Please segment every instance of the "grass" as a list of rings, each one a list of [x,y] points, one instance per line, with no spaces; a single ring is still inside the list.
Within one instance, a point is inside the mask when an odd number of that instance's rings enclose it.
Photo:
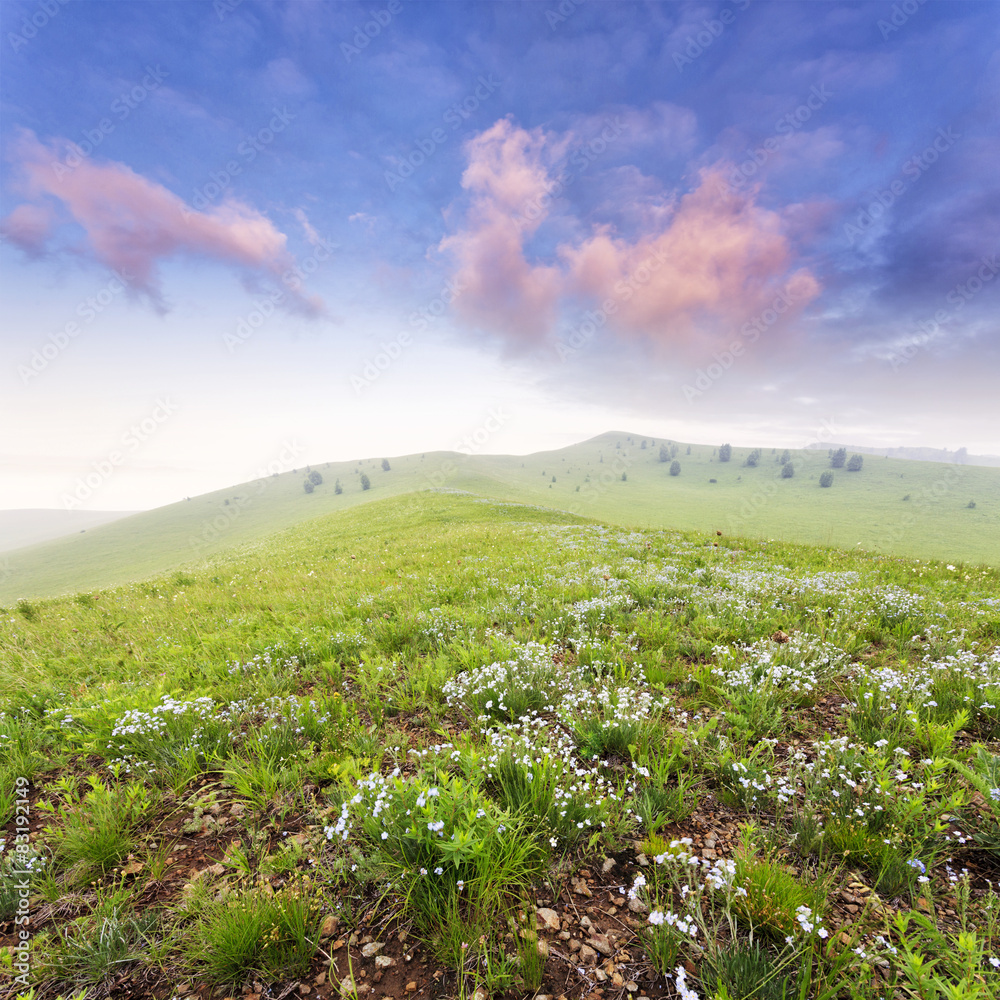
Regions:
[[[207,559],[258,544],[268,536],[324,515],[395,496],[441,488],[470,492],[482,497],[561,509],[626,527],[671,528],[804,543],[966,563],[1000,565],[1000,469],[866,457],[861,472],[836,471],[834,486],[820,490],[817,479],[829,464],[825,451],[792,451],[795,476],[782,479],[776,453],[766,448],[756,468],[744,465],[751,448],[734,448],[730,462],[719,463],[716,447],[676,444],[682,474],[670,477],[653,438],[644,450],[640,436],[614,432],[560,450],[524,456],[467,455],[447,452],[393,457],[387,473],[377,458],[318,464],[324,483],[308,495],[303,490],[304,469],[285,471],[124,518],[65,538],[0,555],[0,603],[115,586],[167,572],[196,575]],[[361,490],[360,474],[369,475],[371,490]],[[344,485],[341,495],[333,491],[337,478]]]
[[[213,996],[239,995],[250,986],[352,978],[357,991],[377,970],[366,944],[385,947],[387,984],[400,975],[449,994],[590,991],[599,967],[559,959],[566,944],[534,923],[543,899],[576,935],[584,914],[648,997],[673,997],[678,973],[701,995],[768,995],[782,982],[801,1000],[932,994],[953,981],[975,997],[1000,988],[990,957],[1000,944],[993,888],[1000,827],[996,697],[1000,684],[1000,572],[995,569],[709,534],[619,528],[543,507],[442,492],[384,498],[310,521],[179,574],[7,608],[0,616],[0,773],[6,775],[11,836],[0,853],[1,912],[16,915],[26,878],[33,929],[31,986],[40,997],[202,983]],[[0,992],[13,980],[13,954],[0,951]]]

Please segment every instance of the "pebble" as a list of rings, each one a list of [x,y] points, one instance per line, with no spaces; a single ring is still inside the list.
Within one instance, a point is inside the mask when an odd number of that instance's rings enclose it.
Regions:
[[[361,950],[363,958],[370,958],[374,956],[383,948],[383,944],[378,942],[369,942],[371,943],[364,944]]]
[[[580,960],[586,965],[595,965],[597,960],[597,953],[593,948],[585,944],[580,946],[579,954]]]
[[[615,866],[616,862],[615,858],[608,858],[603,862],[602,867],[602,873],[605,874],[609,873]]]
[[[560,921],[558,913],[554,909],[542,907],[536,910],[540,928],[543,924],[545,929],[553,931],[560,931]]]

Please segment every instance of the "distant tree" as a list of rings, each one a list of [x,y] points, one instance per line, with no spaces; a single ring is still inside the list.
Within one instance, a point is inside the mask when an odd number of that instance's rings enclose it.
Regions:
[[[387,458],[383,458],[381,465],[383,471],[387,472],[391,470],[391,466]]]
[[[670,458],[670,454],[668,446],[665,444],[661,444],[659,451],[659,462],[667,462]]]
[[[309,479],[313,485],[320,485],[323,481],[323,477],[318,471],[314,470],[309,474]]]
[[[783,465],[787,463],[791,460],[790,453],[788,449],[783,450],[783,451],[778,459],[778,462]]]
[[[670,464],[669,474],[672,476],[679,476],[681,471],[681,467],[679,461],[675,460]]]
[[[720,447],[718,456],[720,462],[730,462],[732,449],[730,443],[725,443]]]
[[[627,481],[627,473],[623,472],[621,476],[621,481],[623,481],[623,482]]]
[[[371,486],[370,478],[366,474],[362,474],[360,480],[363,492],[369,490]]]
[[[837,469],[844,467],[847,457],[845,448],[839,448],[831,453],[830,460],[831,468]]]
[[[752,468],[757,466],[761,456],[760,449],[753,449],[748,455],[745,461],[745,465]]]
[[[670,454],[672,459],[676,457],[679,451],[679,447],[676,443],[671,445]]]
[[[709,481],[712,484],[717,483],[717,479],[714,478],[710,478]]]
[[[640,450],[646,450],[647,446],[647,442],[646,439],[642,439],[640,447]]]
[[[555,475],[553,475],[551,479],[551,482],[554,483],[557,481]]]
[[[315,488],[314,483],[310,479],[306,479],[303,484],[304,491],[308,494],[313,492]]]
[[[976,507],[976,503],[974,500],[970,500],[967,505],[966,505],[968,509],[975,509]]]
[[[832,486],[834,477],[832,471],[828,470],[821,474],[819,481],[820,488],[828,488]]]
[[[339,477],[335,483],[334,492],[338,495],[342,494],[343,488],[340,482]]]
[[[846,467],[847,471],[860,471],[863,464],[863,456],[860,454],[853,454],[847,463]]]
[[[792,463],[788,462],[782,466],[781,474],[782,478],[792,478],[794,475],[794,467]]]
[[[691,455],[691,445],[688,445],[686,449],[686,455]]]

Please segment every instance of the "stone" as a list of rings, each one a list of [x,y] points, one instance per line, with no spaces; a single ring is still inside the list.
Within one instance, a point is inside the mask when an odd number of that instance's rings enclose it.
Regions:
[[[321,927],[321,939],[325,940],[333,936],[337,928],[338,922],[338,918],[332,915],[327,915],[324,920]]]
[[[589,917],[585,915],[581,918],[580,923],[580,927],[585,930],[589,930],[593,929],[593,924]]]
[[[608,858],[603,862],[601,870],[603,874],[608,874],[614,867],[617,861],[613,858]]]
[[[580,946],[579,955],[580,960],[586,965],[596,965],[597,957],[597,952],[588,945],[585,944]]]
[[[616,972],[611,976],[611,981],[613,985],[618,988],[624,988],[624,980],[620,973]]]
[[[556,932],[560,931],[560,921],[558,913],[554,909],[542,907],[536,910],[536,914],[539,921],[538,927],[544,929]]]
[[[411,981],[406,984],[405,989],[406,992],[415,992],[418,987],[416,981]]]
[[[372,958],[383,948],[383,944],[379,942],[371,942],[363,945],[361,950],[363,958]]]
[[[396,964],[395,959],[386,955],[375,955],[375,966],[380,969],[390,968]]]
[[[643,913],[648,910],[648,906],[641,900],[637,897],[629,899],[628,906],[629,910],[635,913]]]
[[[575,878],[571,880],[571,888],[574,893],[587,897],[592,896],[592,892],[584,880],[580,878]]]
[[[613,954],[614,950],[606,935],[602,933],[598,933],[591,936],[588,940],[587,944],[598,952],[607,957],[609,957]]]
[[[637,992],[639,988],[638,984],[634,981],[630,980],[625,983],[625,988],[628,992],[633,993]]]

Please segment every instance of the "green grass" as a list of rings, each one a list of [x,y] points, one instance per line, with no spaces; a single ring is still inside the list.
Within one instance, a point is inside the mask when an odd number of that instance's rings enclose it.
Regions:
[[[910,993],[942,940],[964,953],[933,971],[990,991],[1000,984],[985,956],[1000,944],[992,892],[998,824],[994,789],[1000,650],[1000,570],[748,538],[614,527],[551,508],[426,491],[388,497],[315,518],[190,568],[124,586],[32,602],[0,613],[0,767],[15,793],[2,801],[13,830],[31,829],[0,850],[1,912],[18,912],[20,879],[30,882],[29,908],[45,926],[33,941],[32,982],[46,996],[92,984],[96,994],[139,984],[167,993],[179,981],[214,983],[218,995],[238,995],[257,980],[277,989],[292,980],[315,981],[329,955],[337,981],[376,969],[365,938],[391,946],[403,974],[444,993],[589,990],[588,980],[540,945],[565,946],[535,927],[534,908],[544,898],[576,928],[585,906],[599,931],[621,933],[616,945],[651,996],[671,991],[678,963],[702,996],[709,981],[737,990],[788,980],[801,1000],[832,1000],[841,989],[875,1000],[875,984]],[[0,951],[0,992],[8,986],[11,953]],[[862,902],[849,913],[838,902],[842,886]],[[594,896],[584,904],[576,879],[588,880]],[[684,843],[711,831],[715,846]]]
[[[382,471],[380,458],[316,465],[325,481],[310,494],[303,493],[304,469],[266,477],[148,511],[76,535],[13,552],[0,558],[0,602],[113,586],[173,570],[196,573],[206,560],[231,550],[236,555],[278,532],[321,516],[398,495],[442,488],[523,504],[537,504],[628,527],[672,528],[863,550],[960,563],[1000,565],[1000,469],[866,457],[861,472],[836,471],[832,488],[819,489],[819,475],[829,466],[825,451],[792,451],[795,476],[784,480],[771,449],[765,449],[755,469],[744,466],[750,448],[734,448],[730,462],[720,463],[711,446],[678,444],[679,477],[668,476],[669,464],[658,461],[660,440],[642,450],[640,436],[614,432],[560,450],[523,456],[467,455],[443,451],[391,458],[391,472]],[[371,490],[361,490],[360,474],[369,475]],[[337,478],[344,485],[341,495],[333,491]]]

